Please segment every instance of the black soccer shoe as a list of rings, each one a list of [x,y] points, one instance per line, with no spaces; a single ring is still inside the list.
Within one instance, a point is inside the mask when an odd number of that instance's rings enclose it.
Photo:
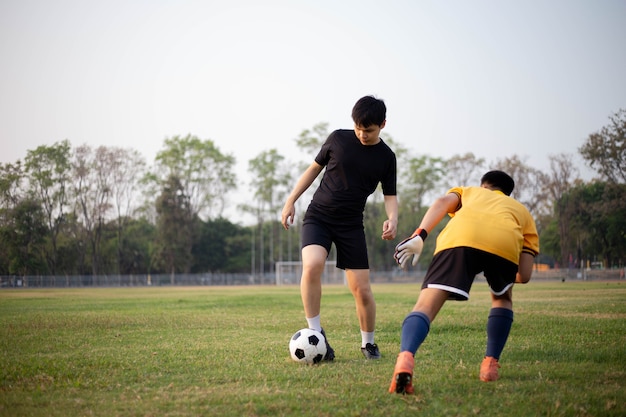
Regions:
[[[335,357],[334,349],[331,347],[326,336],[324,329],[322,329],[320,333],[324,336],[327,350],[325,355],[323,359],[325,361],[333,361]]]
[[[366,358],[366,359],[370,359],[374,360],[382,358],[378,347],[377,344],[367,343],[366,346],[361,348],[361,351]]]

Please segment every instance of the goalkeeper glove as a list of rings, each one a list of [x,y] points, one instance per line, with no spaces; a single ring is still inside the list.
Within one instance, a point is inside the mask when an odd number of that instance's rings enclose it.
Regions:
[[[401,268],[405,268],[411,256],[413,256],[412,264],[414,267],[417,263],[423,247],[423,243],[428,234],[426,230],[417,228],[411,237],[405,239],[396,246],[395,250],[394,257]]]

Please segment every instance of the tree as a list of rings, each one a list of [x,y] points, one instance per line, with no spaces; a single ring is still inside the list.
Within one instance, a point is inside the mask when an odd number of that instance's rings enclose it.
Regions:
[[[125,232],[122,236],[122,243],[117,245],[124,248],[120,256],[118,254],[118,270],[120,274],[134,274],[147,273],[151,272],[151,258],[150,247],[156,238],[156,229],[155,225],[142,218],[137,219],[132,218],[125,220]]]
[[[570,239],[569,244],[565,249],[570,253],[576,253],[578,259],[590,261],[603,260],[607,266],[623,265],[626,252],[626,185],[609,182],[602,182],[596,181],[591,183],[578,185],[563,196],[564,201],[560,203],[566,212],[572,219],[569,226],[570,230],[575,239]]]
[[[276,149],[260,152],[257,157],[249,161],[249,171],[253,177],[250,184],[254,192],[256,207],[255,211],[258,222],[260,249],[260,271],[264,272],[263,262],[264,258],[263,247],[264,237],[262,232],[265,221],[270,220],[269,252],[270,272],[273,271],[274,264],[277,260],[274,254],[274,239],[277,234],[278,223],[276,216],[283,204],[288,192],[288,187],[292,178],[288,167],[284,162],[285,158]],[[279,256],[282,261],[282,251]]]
[[[503,171],[510,175],[515,181],[515,187],[511,196],[525,205],[530,212],[535,216],[541,212],[542,206],[545,202],[547,198],[544,188],[544,184],[548,183],[549,181],[545,174],[539,170],[527,165],[525,160],[516,155],[500,159],[493,164],[495,168]]]
[[[298,137],[294,140],[298,149],[302,152],[306,154],[306,159],[297,164],[292,164],[292,169],[296,169],[292,173],[292,178],[297,180],[299,177],[312,162],[329,135],[327,122],[321,122],[308,129],[303,130]],[[300,198],[296,203],[296,213],[300,212],[304,212],[305,208],[299,209],[310,201],[310,198],[319,185],[320,175]]]
[[[204,217],[220,216],[225,206],[227,193],[236,188],[235,175],[233,171],[235,160],[233,156],[223,154],[211,140],[201,140],[194,136],[188,135],[184,137],[177,136],[165,139],[164,148],[157,154],[155,170],[148,177],[152,184],[161,191],[156,203],[157,219],[157,243],[155,264],[164,267],[172,276],[176,272],[188,272],[192,264],[192,249],[198,222]]]
[[[56,266],[58,253],[58,237],[65,218],[69,199],[68,188],[71,173],[70,152],[70,142],[66,140],[50,146],[41,145],[34,150],[28,151],[25,160],[25,169],[27,173],[29,186],[29,192],[34,200],[39,201],[42,205],[50,240],[50,248],[46,250],[46,257],[50,273],[56,274],[57,270]]]
[[[542,177],[545,181],[541,188],[546,194],[545,202],[542,207],[546,210],[550,210],[556,218],[556,224],[559,238],[562,243],[561,247],[560,260],[561,265],[568,265],[570,257],[567,248],[571,246],[569,240],[571,239],[570,230],[571,230],[570,223],[573,219],[569,215],[564,204],[566,200],[562,198],[573,186],[578,174],[578,171],[573,163],[572,155],[566,154],[558,154],[556,155],[550,155],[550,172],[546,175]],[[546,217],[547,213],[538,206],[536,215],[537,227],[540,234],[541,234],[545,221],[541,221]]]
[[[92,274],[97,275],[101,266],[101,244],[105,226],[112,208],[111,199],[114,178],[111,173],[112,165],[111,150],[103,146],[98,147],[95,151],[88,145],[82,145],[75,149],[73,166],[74,178],[73,190],[75,198],[78,219],[83,223],[86,234],[85,239],[89,243],[92,265]]]
[[[548,191],[548,196],[554,201],[558,200],[561,196],[570,190],[578,178],[579,172],[574,164],[572,155],[570,154],[560,153],[562,154],[551,155],[549,156],[550,166],[550,171],[546,177],[549,180],[543,185]]]
[[[117,243],[117,247],[116,254],[118,271],[125,269],[122,265],[127,249],[124,242],[131,242],[126,239],[125,233],[128,226],[132,219],[132,214],[137,207],[135,205],[136,198],[139,190],[140,180],[145,173],[146,164],[144,159],[136,150],[117,148],[109,148],[108,159],[112,179],[111,186],[111,195],[112,205],[115,212],[115,220]]]
[[[24,173],[19,159],[15,164],[8,163],[6,164],[0,164],[0,230],[6,228],[10,231],[12,220],[12,209],[17,206],[23,197],[23,193],[21,189],[21,183],[24,178]],[[11,261],[11,242],[6,235],[3,239],[0,239],[0,275],[4,275],[9,274],[9,265]]]
[[[188,135],[184,137],[177,136],[165,139],[164,149],[157,153],[155,170],[151,177],[153,183],[159,186],[175,177],[180,183],[181,191],[188,199],[190,212],[195,216],[206,218],[219,217],[222,213],[226,203],[226,196],[237,187],[233,169],[236,159],[230,155],[223,154],[211,140],[201,140],[194,136]]]
[[[318,151],[329,135],[328,128],[329,124],[326,122],[320,122],[313,126],[311,130],[305,128],[295,140],[297,147],[308,155],[315,155]]]
[[[59,235],[59,252],[57,266],[58,271],[63,271],[63,274],[70,275],[80,274],[81,275],[88,275],[92,273],[90,262],[88,260],[89,249],[86,243],[86,233],[84,225],[79,221],[75,210],[68,212]],[[71,206],[75,206],[75,202],[71,202]]]
[[[437,158],[426,155],[411,157],[408,161],[407,171],[399,177],[406,180],[398,182],[398,187],[402,196],[402,207],[407,209],[413,219],[420,216],[424,210],[424,201],[430,201],[434,196],[443,193],[440,189],[440,183],[445,171],[445,162],[442,158]],[[411,224],[418,222],[414,221]]]
[[[621,109],[610,117],[610,124],[601,128],[599,132],[593,133],[588,137],[586,141],[579,149],[580,154],[587,162],[591,168],[596,170],[602,177],[609,181],[617,183],[622,183],[626,182],[626,109]]]
[[[172,175],[163,185],[163,189],[156,202],[157,220],[157,248],[155,252],[154,265],[171,274],[173,285],[174,275],[178,272],[186,273],[190,271],[192,260],[191,252],[194,240],[194,232],[196,228],[193,220],[198,218],[192,214],[190,199],[185,193],[180,179]]]
[[[19,160],[13,164],[9,163],[5,164],[0,164],[0,209],[9,209],[18,204],[23,195],[21,184],[25,176],[21,162]]]
[[[192,272],[200,273],[203,272],[235,272],[245,270],[248,265],[250,247],[249,240],[248,231],[222,217],[214,220],[202,221],[199,224],[198,235],[192,250],[194,261],[192,268]]]
[[[45,216],[41,206],[38,201],[31,199],[22,199],[10,210],[6,217],[8,221],[0,229],[0,236],[7,246],[9,264],[8,273],[23,276],[30,274],[44,274],[48,273],[44,250],[46,237],[48,232],[45,222]]]
[[[563,255],[561,249],[562,248],[558,220],[557,216],[552,216],[545,219],[544,218],[542,230],[540,234],[540,254],[535,259],[536,263],[546,264],[553,268],[557,262],[559,266],[563,265],[561,259]]]
[[[472,153],[470,152],[463,155],[458,154],[445,161],[445,175],[444,173],[445,187],[448,189],[457,186],[474,186],[479,185],[480,179],[484,173],[485,158],[478,158]]]

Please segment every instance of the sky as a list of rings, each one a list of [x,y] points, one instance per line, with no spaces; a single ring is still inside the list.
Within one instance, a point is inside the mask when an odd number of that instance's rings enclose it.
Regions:
[[[248,161],[271,148],[291,159],[312,162],[314,155],[306,155],[296,148],[294,138],[319,122],[329,123],[329,129],[352,128],[351,109],[358,98],[372,94],[386,101],[388,118],[384,132],[413,153],[445,158],[469,152],[490,161],[517,155],[532,167],[548,171],[548,156],[563,153],[574,155],[589,135],[609,124],[609,117],[626,106],[626,0],[389,0],[383,1],[361,0],[197,0],[0,0],[0,163],[14,162],[38,147],[68,139],[72,145],[112,146],[136,149],[150,165],[168,137],[192,135],[213,141],[223,153],[235,156],[241,191],[249,191]]]

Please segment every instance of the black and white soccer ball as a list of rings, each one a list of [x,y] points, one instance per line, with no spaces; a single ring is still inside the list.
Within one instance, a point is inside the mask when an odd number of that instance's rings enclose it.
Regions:
[[[309,364],[316,364],[322,361],[327,351],[325,337],[320,332],[309,328],[305,328],[297,331],[291,338],[289,344],[289,348],[292,359],[297,362]]]

